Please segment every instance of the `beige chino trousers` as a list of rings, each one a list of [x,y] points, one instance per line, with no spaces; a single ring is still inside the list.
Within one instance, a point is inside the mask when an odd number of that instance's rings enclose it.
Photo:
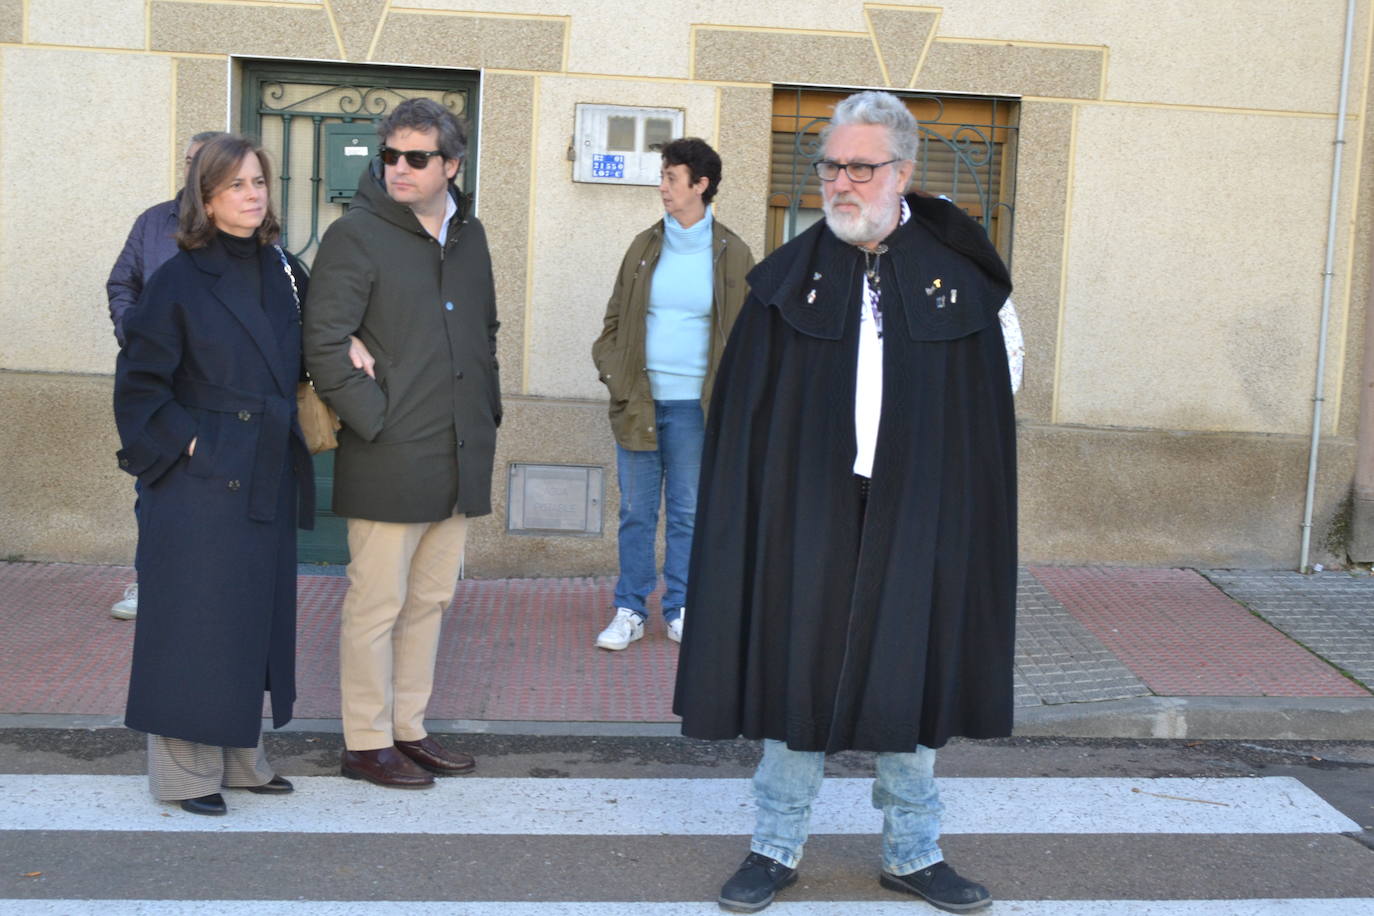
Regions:
[[[340,637],[340,664],[342,720],[346,748],[355,752],[389,747],[396,741],[416,741],[425,737],[424,718],[431,691],[443,613],[452,602],[465,546],[467,519],[459,513],[444,521],[429,523],[392,523],[349,518],[347,524],[351,560],[347,569],[350,585],[342,606]]]

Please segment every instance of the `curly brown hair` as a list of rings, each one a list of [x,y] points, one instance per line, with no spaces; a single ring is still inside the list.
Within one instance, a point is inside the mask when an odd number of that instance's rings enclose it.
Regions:
[[[665,167],[676,165],[686,166],[690,177],[690,183],[695,184],[703,177],[708,178],[708,184],[702,195],[702,204],[710,204],[718,190],[722,174],[722,162],[717,152],[701,138],[693,137],[683,137],[668,143],[661,151],[662,161]]]
[[[206,203],[233,180],[244,157],[251,153],[257,155],[268,190],[266,214],[255,235],[260,245],[274,243],[280,235],[280,226],[272,206],[272,168],[263,148],[244,136],[233,134],[220,134],[204,144],[192,160],[187,176],[186,188],[180,204],[179,225],[176,240],[180,249],[191,250],[205,247],[215,236],[217,229],[206,211]]]

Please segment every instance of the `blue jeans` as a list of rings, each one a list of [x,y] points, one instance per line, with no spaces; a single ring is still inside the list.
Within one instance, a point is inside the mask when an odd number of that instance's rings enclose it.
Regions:
[[[942,806],[933,773],[936,751],[919,745],[914,753],[877,753],[877,777],[872,788],[872,805],[884,813],[882,854],[884,871],[903,876],[944,860],[938,844]],[[808,834],[811,807],[823,780],[824,752],[793,751],[780,741],[764,739],[763,755],[752,781],[758,814],[750,850],[796,869]]]
[[[666,619],[674,619],[686,603],[688,564],[693,534],[704,426],[700,400],[655,400],[658,449],[649,451],[631,451],[617,445],[620,504],[618,541],[620,573],[615,590],[615,606],[627,608],[646,617],[645,601],[656,586],[655,541],[661,497],[666,502],[664,579],[667,587],[661,603]]]

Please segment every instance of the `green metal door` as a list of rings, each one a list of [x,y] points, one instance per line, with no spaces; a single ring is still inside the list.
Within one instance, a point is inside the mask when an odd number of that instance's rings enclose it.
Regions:
[[[476,171],[478,78],[476,73],[415,68],[250,61],[243,64],[243,88],[240,130],[259,139],[270,155],[279,177],[273,196],[282,224],[282,244],[309,267],[325,229],[345,211],[358,175],[376,146],[375,127],[401,100],[424,96],[440,102],[468,124],[470,150],[455,181],[464,190],[476,188]],[[333,452],[315,457],[317,514],[314,531],[301,532],[297,556],[302,563],[345,564],[348,560],[345,521],[332,513]],[[351,158],[369,146],[363,162]]]

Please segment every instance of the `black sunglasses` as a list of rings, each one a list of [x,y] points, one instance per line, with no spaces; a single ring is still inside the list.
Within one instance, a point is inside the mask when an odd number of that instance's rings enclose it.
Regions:
[[[436,150],[425,151],[421,150],[414,150],[402,151],[383,145],[379,151],[379,155],[383,163],[388,166],[395,166],[401,157],[405,158],[410,167],[417,170],[424,170],[432,157],[443,157],[442,151]]]

